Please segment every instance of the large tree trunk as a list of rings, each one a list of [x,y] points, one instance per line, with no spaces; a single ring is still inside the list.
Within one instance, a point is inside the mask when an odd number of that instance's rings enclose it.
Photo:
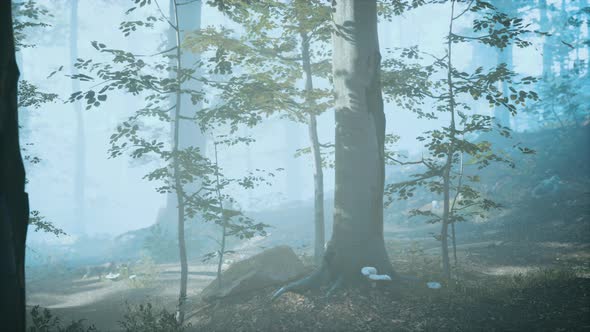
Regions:
[[[333,35],[333,77],[336,96],[335,103],[336,132],[335,143],[335,193],[333,234],[327,249],[325,260],[332,272],[350,279],[360,276],[360,269],[364,266],[375,266],[380,273],[393,273],[384,244],[383,229],[384,151],[385,123],[380,77],[380,55],[377,30],[376,0],[336,1],[334,12],[335,33]]]
[[[28,197],[24,190],[25,182],[25,172],[20,150],[18,131],[17,86],[19,74],[15,56],[15,50],[11,11],[11,1],[0,1],[0,161],[0,216],[0,326],[7,331],[26,331],[25,273],[25,246],[29,212],[28,203]]]
[[[86,173],[85,136],[85,128],[83,112],[80,102],[75,102],[73,105],[76,118],[75,160],[74,191],[74,214],[75,218],[74,231],[79,234],[84,234],[86,230],[85,227],[85,177]],[[72,75],[76,75],[78,72],[74,65],[78,57],[78,0],[71,0],[70,17],[70,63]],[[80,91],[80,85],[79,80],[71,80],[72,84],[72,92]]]
[[[335,111],[336,124],[335,143],[335,190],[333,234],[329,242],[320,267],[309,276],[281,288],[273,295],[275,299],[287,291],[300,292],[310,288],[316,288],[327,282],[332,283],[328,294],[341,285],[355,285],[361,278],[361,268],[365,266],[376,267],[379,273],[396,277],[386,251],[383,230],[384,152],[385,124],[380,78],[380,57],[377,28],[377,13],[376,0],[334,1],[333,64],[333,76],[336,106]]]
[[[306,102],[309,108],[309,114],[308,131],[311,143],[311,149],[314,166],[314,234],[314,260],[317,265],[321,264],[321,261],[324,253],[325,237],[324,206],[324,195],[323,172],[319,140],[317,129],[317,120],[312,98],[309,94],[313,93],[313,84],[309,45],[309,37],[304,33],[302,33],[302,63],[306,81],[305,90],[308,94],[306,98]]]

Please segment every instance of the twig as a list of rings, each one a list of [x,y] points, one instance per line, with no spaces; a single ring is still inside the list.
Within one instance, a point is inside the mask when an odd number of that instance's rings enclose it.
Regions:
[[[154,0],[155,3],[163,19],[165,19],[168,23],[174,30],[178,31],[178,26],[174,25],[163,12],[161,9],[159,4],[157,0]],[[176,0],[175,2],[174,0],[174,5],[177,6]],[[178,23],[177,21],[176,23]]]
[[[466,9],[456,16],[451,19],[455,20],[457,19],[466,13],[471,7],[474,1],[475,0],[471,0],[467,7],[466,8]]]

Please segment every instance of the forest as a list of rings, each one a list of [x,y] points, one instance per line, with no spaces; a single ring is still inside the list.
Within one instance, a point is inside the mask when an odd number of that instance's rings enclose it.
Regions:
[[[0,331],[54,332],[129,331],[590,331],[590,4],[581,0],[0,0]]]

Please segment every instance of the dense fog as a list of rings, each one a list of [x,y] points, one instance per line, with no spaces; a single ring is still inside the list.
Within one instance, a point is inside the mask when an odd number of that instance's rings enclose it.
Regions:
[[[589,86],[590,8],[585,0],[404,1],[400,0],[211,0],[12,0],[12,12],[19,76],[19,136],[31,212],[26,244],[27,307],[29,326],[38,325],[39,308],[47,308],[64,322],[82,319],[104,331],[191,330],[215,331],[366,330],[584,330],[590,326],[587,315],[590,268]],[[140,302],[164,311],[153,326],[146,323]],[[375,309],[365,312],[365,300]]]

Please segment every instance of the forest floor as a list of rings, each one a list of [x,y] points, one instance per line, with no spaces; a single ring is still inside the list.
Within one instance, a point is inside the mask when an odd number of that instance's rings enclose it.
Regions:
[[[426,281],[441,280],[441,276],[431,272],[441,270],[437,256],[412,249],[412,254],[401,256],[392,254],[393,262],[402,274],[418,276],[423,281],[400,284],[390,289],[348,290],[327,299],[321,294],[300,294],[287,293],[273,303],[269,300],[274,288],[237,299],[231,299],[204,307],[192,320],[194,329],[200,331],[563,331],[590,331],[590,245],[577,243],[537,242],[522,241],[505,243],[485,241],[458,249],[459,266],[455,269],[453,281],[438,289],[430,289],[425,286]]]
[[[255,293],[212,303],[200,303],[199,292],[215,277],[214,266],[195,262],[191,264],[189,276],[189,307],[188,320],[195,331],[469,331],[477,330],[494,331],[590,331],[590,245],[587,240],[590,231],[588,221],[584,219],[570,224],[568,229],[559,228],[576,234],[571,242],[555,236],[555,225],[537,226],[529,232],[530,238],[512,239],[501,232],[491,231],[471,237],[465,234],[457,249],[458,262],[452,282],[443,285],[442,289],[427,289],[425,281],[441,281],[437,242],[432,240],[416,240],[406,234],[404,230],[397,232],[398,236],[387,241],[394,265],[401,274],[418,277],[422,281],[400,284],[388,289],[345,290],[327,299],[321,294],[299,294],[287,293],[272,304],[269,299],[276,287],[265,289]],[[82,279],[80,275],[64,274],[32,275],[28,285],[28,300],[30,304],[48,308],[64,322],[81,319],[93,324],[101,331],[118,331],[127,305],[151,302],[157,308],[175,308],[178,284],[178,267],[174,264],[159,264],[151,267],[154,273],[154,279],[141,285],[124,280],[113,282],[96,278]],[[560,238],[560,242],[545,240],[545,238]],[[389,234],[395,234],[394,228]]]

